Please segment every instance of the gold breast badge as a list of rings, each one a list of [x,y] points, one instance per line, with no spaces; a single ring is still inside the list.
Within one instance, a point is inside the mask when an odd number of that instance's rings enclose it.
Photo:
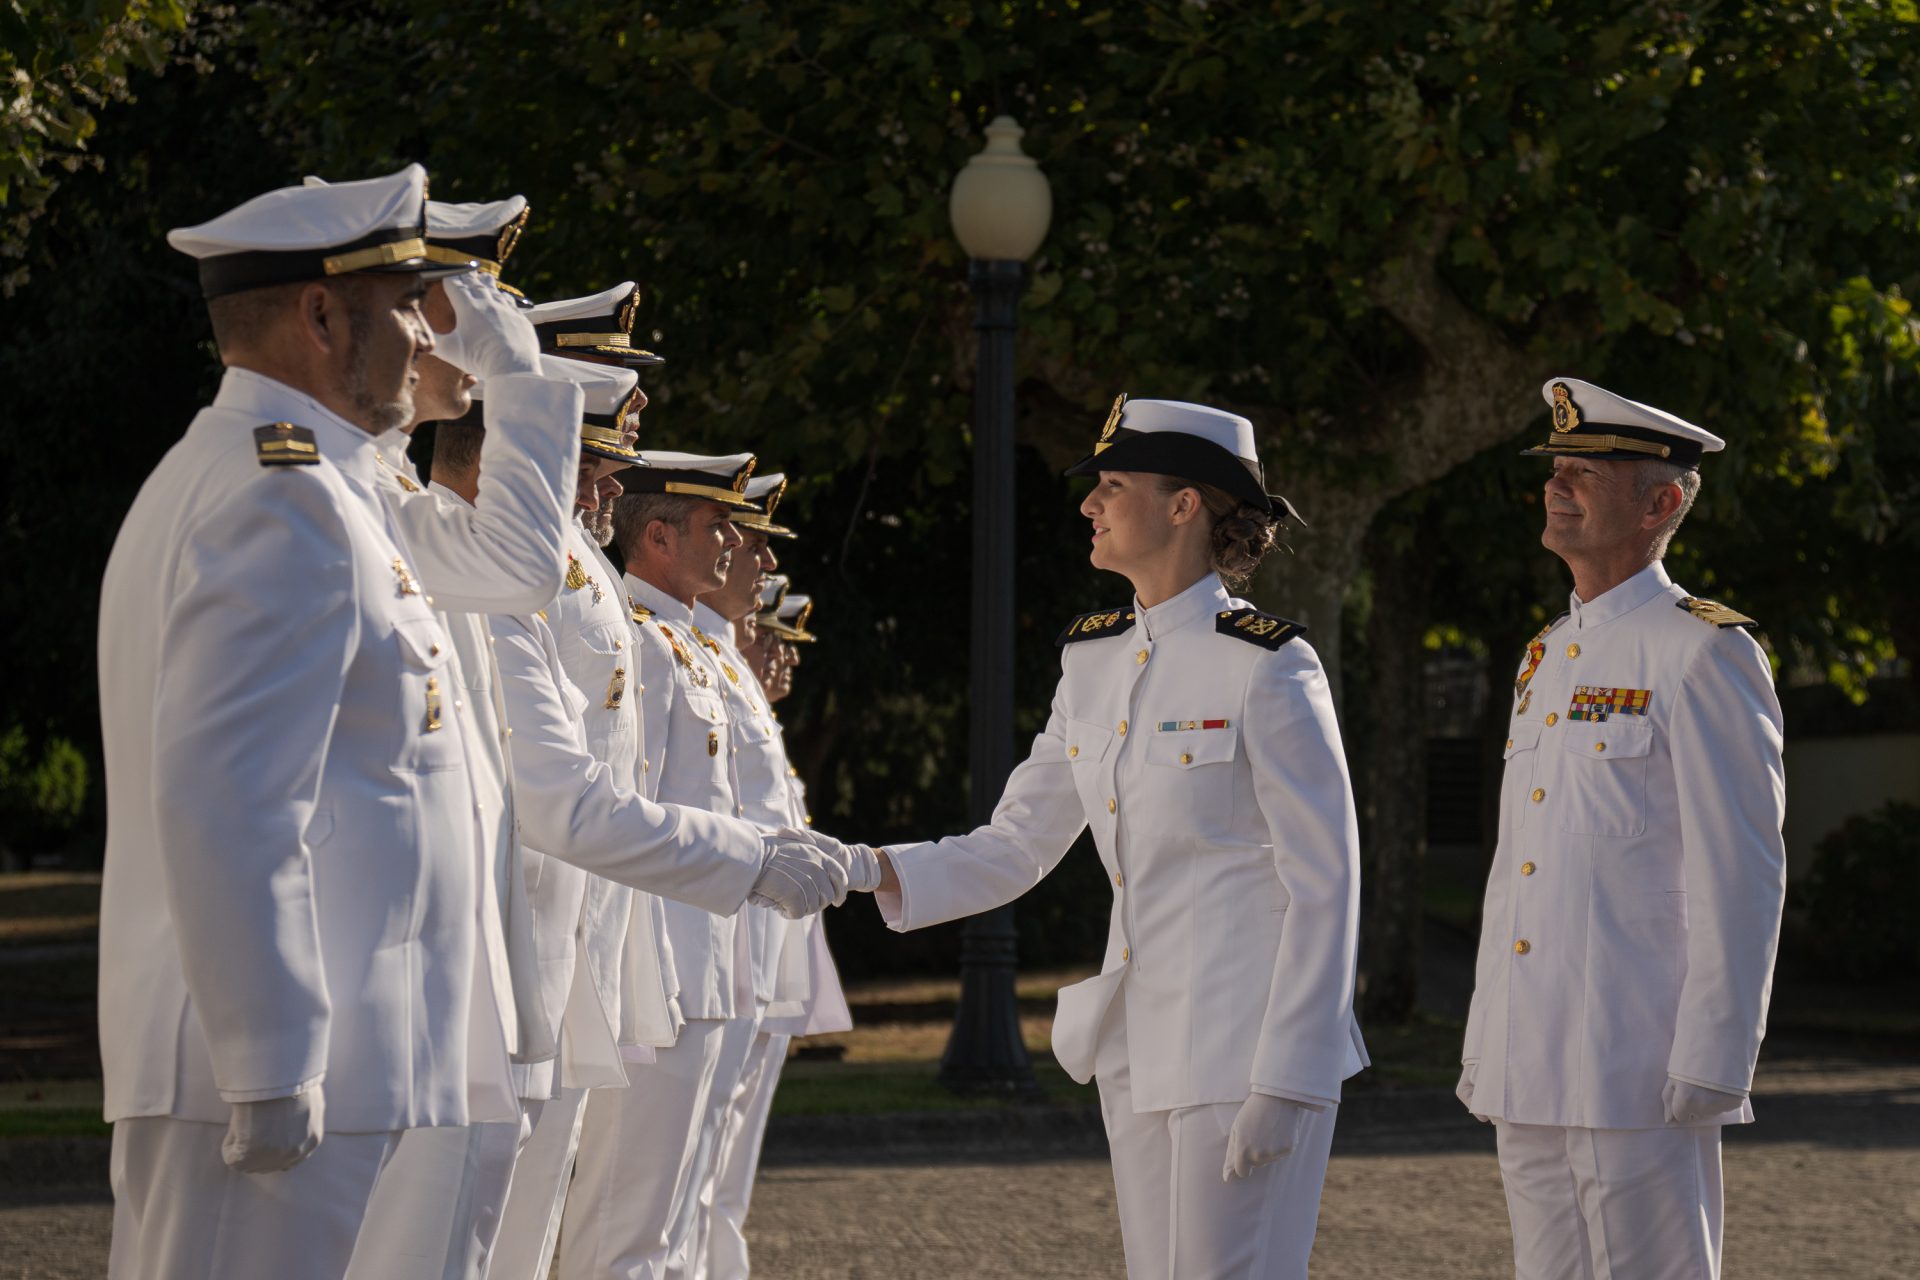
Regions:
[[[399,594],[403,596],[420,594],[420,589],[417,583],[412,577],[403,559],[397,557],[392,560],[392,568],[396,575]]]

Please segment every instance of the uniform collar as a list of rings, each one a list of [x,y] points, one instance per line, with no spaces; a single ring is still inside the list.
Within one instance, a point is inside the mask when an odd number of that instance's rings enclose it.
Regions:
[[[472,505],[465,498],[442,483],[430,480],[427,486],[428,490],[454,502],[470,506]]]
[[[1149,609],[1141,607],[1136,595],[1135,600],[1136,621],[1149,640],[1157,640],[1182,627],[1211,616],[1228,607],[1231,598],[1217,574],[1208,573],[1178,595]]]
[[[1589,602],[1582,602],[1576,593],[1570,593],[1570,613],[1575,627],[1581,628],[1598,626],[1638,608],[1668,590],[1672,584],[1661,562],[1657,561]]]
[[[693,610],[665,592],[631,573],[626,573],[625,582],[634,600],[658,616],[688,624],[695,622]]]
[[[376,438],[332,412],[312,397],[270,377],[242,368],[228,367],[211,407],[258,419],[256,426],[284,420],[311,429],[321,455],[355,478],[367,483],[376,481],[378,445]]]
[[[732,628],[730,622],[704,602],[696,600],[692,613],[691,621],[704,634],[727,647],[732,648]]]

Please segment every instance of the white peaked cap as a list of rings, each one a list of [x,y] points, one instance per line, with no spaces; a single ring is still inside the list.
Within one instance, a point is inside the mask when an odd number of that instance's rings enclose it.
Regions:
[[[1241,415],[1193,403],[1165,400],[1131,400],[1123,395],[1115,400],[1091,454],[1067,470],[1066,475],[1095,475],[1102,471],[1158,473],[1219,488],[1242,502],[1277,518],[1298,516],[1284,498],[1268,493],[1256,448],[1252,422]]]
[[[636,286],[634,281],[625,282],[594,294],[574,298],[557,300],[537,304],[527,313],[528,319],[536,325],[609,316],[623,303]]]
[[[499,201],[453,203],[427,199],[425,203],[425,237],[432,243],[428,255],[449,266],[473,260],[496,276],[519,237],[519,223],[523,222],[529,204],[523,195],[515,195]],[[303,177],[303,188],[323,188],[335,185],[313,174]],[[502,235],[512,226],[512,236]]]
[[[1163,400],[1129,400],[1123,405],[1119,429],[1143,434],[1178,432],[1212,442],[1243,461],[1258,463],[1252,422],[1247,418],[1221,410],[1193,403]]]
[[[1668,412],[1619,395],[1584,380],[1568,377],[1548,378],[1540,392],[1551,413],[1551,429],[1546,443],[1523,452],[1528,456],[1572,455],[1616,459],[1663,460],[1686,466],[1696,465],[1704,453],[1723,451],[1726,443],[1719,437]]]
[[[776,610],[783,601],[790,586],[790,576],[783,574],[775,574],[767,577],[759,595],[758,609],[762,612]]]
[[[540,375],[548,379],[571,382],[583,389],[585,412],[610,415],[623,406],[637,385],[638,375],[634,370],[622,366],[593,364],[544,355],[540,359]]]
[[[425,257],[424,226],[426,171],[413,164],[384,177],[342,183],[285,187],[255,197],[207,222],[168,231],[168,244],[199,261],[203,294],[209,298],[243,290],[359,272],[417,272],[432,266]]]
[[[703,498],[721,503],[737,510],[754,511],[758,508],[744,495],[756,461],[754,454],[704,455],[670,451],[647,451],[639,455],[645,470],[633,477],[627,488],[635,492],[658,492]]]

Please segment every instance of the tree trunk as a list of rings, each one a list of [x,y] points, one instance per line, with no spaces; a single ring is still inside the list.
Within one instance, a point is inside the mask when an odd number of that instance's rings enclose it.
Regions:
[[[1417,992],[1426,856],[1427,745],[1423,637],[1430,600],[1430,578],[1416,554],[1393,551],[1378,537],[1368,540],[1373,574],[1373,609],[1367,625],[1366,688],[1356,691],[1355,705],[1364,707],[1369,741],[1365,767],[1366,903],[1362,933],[1360,991],[1363,1016],[1371,1022],[1399,1024],[1412,1015]]]

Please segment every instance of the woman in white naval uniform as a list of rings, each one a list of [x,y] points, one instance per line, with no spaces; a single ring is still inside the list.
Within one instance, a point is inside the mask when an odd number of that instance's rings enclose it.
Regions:
[[[1114,898],[1103,972],[1061,991],[1052,1040],[1057,1059],[1079,1081],[1098,1076],[1130,1280],[1305,1277],[1342,1080],[1367,1064],[1353,1013],[1359,852],[1354,807],[1327,677],[1297,624],[1263,614],[1228,593],[1219,575],[1248,575],[1291,508],[1266,492],[1247,419],[1194,404],[1120,400],[1090,456],[1068,472],[1097,476],[1081,509],[1093,523],[1092,564],[1126,575],[1136,588],[1132,605],[1077,617],[1062,634],[1063,672],[1048,724],[1011,778],[990,823],[965,836],[883,850],[876,861],[855,845],[856,885],[878,882],[881,913],[901,931],[974,914],[1016,899],[1056,865],[1082,830],[1090,825]]]

